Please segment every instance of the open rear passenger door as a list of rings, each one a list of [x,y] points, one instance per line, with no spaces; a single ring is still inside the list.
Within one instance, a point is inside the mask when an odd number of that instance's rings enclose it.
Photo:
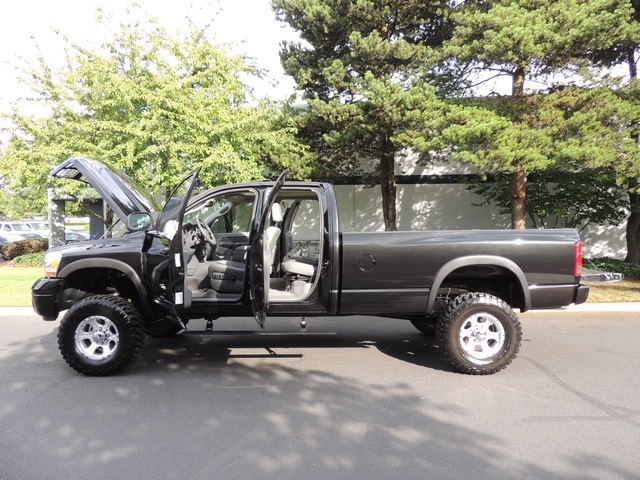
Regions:
[[[273,186],[264,202],[259,222],[254,228],[250,249],[250,295],[252,310],[257,323],[263,329],[266,318],[266,313],[269,307],[270,269],[270,265],[268,265],[268,258],[267,243],[265,237],[265,232],[269,224],[272,206],[275,202],[276,198],[284,183],[288,170],[285,170],[278,178]]]

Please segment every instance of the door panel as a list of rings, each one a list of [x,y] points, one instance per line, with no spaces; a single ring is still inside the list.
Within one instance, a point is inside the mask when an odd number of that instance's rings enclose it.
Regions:
[[[175,228],[169,249],[169,272],[175,313],[179,318],[183,311],[191,306],[192,292],[187,287],[187,276],[185,271],[188,264],[190,249],[186,247],[183,232],[184,215],[187,203],[197,182],[198,172],[194,172],[182,181],[174,191],[165,206],[158,222],[160,228],[165,228],[170,235]]]
[[[263,329],[266,318],[266,313],[269,307],[269,287],[270,269],[267,263],[267,248],[265,236],[265,231],[269,223],[272,207],[275,202],[276,198],[284,183],[288,170],[285,170],[278,178],[263,204],[263,208],[260,219],[253,234],[253,238],[250,250],[250,293],[252,310],[257,323]]]

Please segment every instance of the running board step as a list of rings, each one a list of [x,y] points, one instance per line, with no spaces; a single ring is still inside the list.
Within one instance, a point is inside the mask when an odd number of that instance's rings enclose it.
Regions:
[[[184,330],[179,335],[216,336],[306,336],[304,337],[313,336],[333,336],[337,335],[336,332],[327,332],[323,333],[319,332],[315,333],[307,332],[271,332],[249,331],[219,331],[197,330]]]

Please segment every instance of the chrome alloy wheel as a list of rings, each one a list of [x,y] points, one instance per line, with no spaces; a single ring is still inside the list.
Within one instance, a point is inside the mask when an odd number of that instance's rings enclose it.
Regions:
[[[113,322],[104,316],[91,316],[81,321],[75,331],[75,345],[78,352],[83,356],[91,360],[98,361],[104,360],[112,356],[118,348],[120,341],[119,333],[117,328]]]
[[[469,360],[479,365],[488,364],[493,356],[499,353],[505,344],[506,338],[506,333],[503,324],[493,315],[486,313],[480,313],[469,316],[463,323],[460,330],[460,346],[468,356]]]

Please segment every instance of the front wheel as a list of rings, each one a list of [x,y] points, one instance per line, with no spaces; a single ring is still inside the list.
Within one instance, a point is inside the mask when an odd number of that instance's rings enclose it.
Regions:
[[[483,293],[468,293],[457,297],[451,302],[439,320],[436,331],[437,337],[444,354],[458,370],[464,373],[478,375],[493,374],[507,367],[518,354],[522,339],[522,330],[520,321],[509,305],[497,297]]]
[[[93,376],[103,376],[117,373],[130,364],[137,356],[144,340],[144,326],[139,312],[131,303],[119,297],[107,296],[93,296],[77,302],[70,308],[61,321],[58,332],[58,345],[64,359],[74,369],[83,374]]]

